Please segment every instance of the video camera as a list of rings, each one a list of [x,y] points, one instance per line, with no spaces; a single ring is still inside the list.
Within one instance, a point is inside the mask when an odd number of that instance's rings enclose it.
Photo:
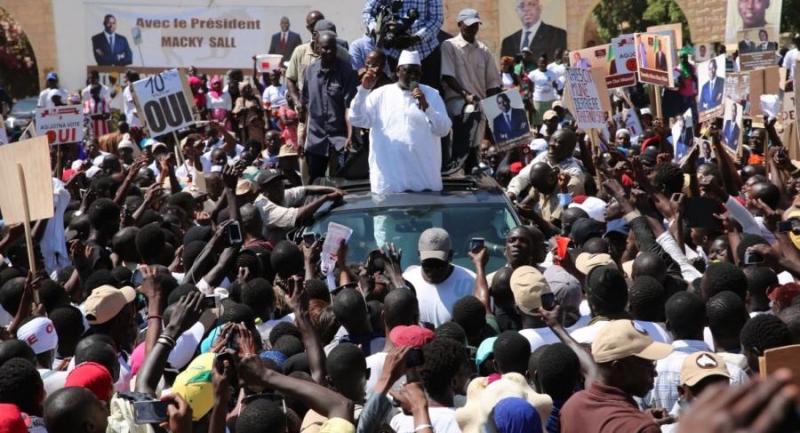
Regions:
[[[404,49],[409,47],[414,44],[415,39],[411,32],[411,28],[413,24],[419,16],[419,12],[415,8],[410,9],[405,17],[400,15],[403,7],[403,0],[391,0],[388,5],[384,4],[379,7],[378,13],[376,21],[377,25],[375,31],[376,45],[380,48],[395,49]]]

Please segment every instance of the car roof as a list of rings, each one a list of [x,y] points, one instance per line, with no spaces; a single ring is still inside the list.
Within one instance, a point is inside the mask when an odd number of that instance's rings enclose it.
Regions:
[[[350,181],[339,179],[327,179],[325,184],[345,190],[344,204],[333,209],[333,213],[368,209],[419,206],[506,204],[506,198],[500,186],[490,176],[461,176],[443,178],[443,190],[435,192],[406,192],[375,195],[370,192],[369,181]]]

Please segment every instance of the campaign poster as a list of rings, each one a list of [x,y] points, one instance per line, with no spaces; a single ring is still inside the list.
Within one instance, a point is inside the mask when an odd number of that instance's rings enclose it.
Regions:
[[[608,75],[606,78],[606,84],[608,89],[618,88],[632,86],[636,84],[637,63],[636,62],[636,52],[633,33],[617,37],[612,39],[609,45],[608,60]]]
[[[639,81],[663,87],[674,87],[674,78],[672,72],[674,65],[674,50],[672,36],[647,33],[635,33],[636,54]]]
[[[738,155],[739,148],[742,143],[743,123],[743,106],[732,100],[726,98],[724,103],[725,107],[723,119],[723,127],[721,133],[723,142],[731,152]]]
[[[662,25],[650,26],[646,29],[647,34],[648,33],[668,34],[668,32],[672,32],[674,46],[675,50],[679,50],[683,47],[683,43],[682,24],[678,23],[671,24],[666,24]]]
[[[41,108],[36,110],[34,121],[37,136],[47,136],[49,145],[57,145],[69,143],[74,143],[83,141],[84,131],[84,114],[80,105],[70,105],[48,108]]]
[[[771,66],[777,64],[778,36],[777,28],[763,27],[754,29],[746,29],[738,32],[738,43],[740,71],[748,71]]]
[[[780,30],[782,4],[782,0],[727,0],[726,27],[725,42],[730,44],[739,42],[738,36],[740,31],[747,29],[766,28],[764,27]]]
[[[603,109],[603,105],[598,94],[591,71],[578,68],[569,68],[567,71],[566,87],[568,88],[571,102],[572,113],[577,123],[578,127],[586,130],[591,129],[601,129],[606,126],[606,118],[607,112]]]
[[[699,121],[704,122],[721,114],[723,110],[723,100],[725,92],[725,81],[726,73],[724,65],[725,63],[725,56],[721,55],[702,62],[698,63],[696,68],[698,77],[698,84],[699,92],[697,96],[697,105],[700,118]]]
[[[608,55],[609,51],[609,44],[606,44],[577,50],[573,50],[569,52],[569,67],[582,69],[607,68]]]
[[[486,98],[481,101],[481,108],[485,115],[496,145],[501,150],[505,150],[522,143],[528,144],[531,139],[531,133],[527,115],[520,93],[517,89],[511,89],[504,92]]]
[[[558,51],[563,53],[567,47],[567,18],[566,7],[567,3],[563,0],[504,0],[499,3],[500,55],[513,57],[520,53],[525,46],[531,49],[534,60],[543,54],[548,57],[548,61],[552,61]],[[531,29],[536,29],[535,34]]]
[[[151,76],[133,83],[134,95],[139,115],[145,122],[150,132],[151,137],[163,135],[190,126],[194,121],[192,110],[193,104],[190,98],[187,94],[185,80],[182,74],[176,68],[157,75]]]
[[[715,44],[707,42],[695,45],[693,58],[695,63],[698,63],[706,61],[713,57],[716,54],[715,49]]]

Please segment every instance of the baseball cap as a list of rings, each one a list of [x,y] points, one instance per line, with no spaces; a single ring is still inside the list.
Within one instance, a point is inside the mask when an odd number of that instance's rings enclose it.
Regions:
[[[580,203],[572,203],[567,207],[577,207],[583,210],[594,220],[602,223],[605,222],[605,211],[608,203],[596,197],[588,196]]]
[[[558,113],[553,110],[548,110],[544,112],[543,116],[543,120],[545,121],[558,117]]]
[[[475,361],[477,366],[479,366],[485,362],[493,353],[493,347],[497,337],[489,337],[482,341],[477,349]]]
[[[392,343],[393,344],[398,347],[421,347],[433,340],[435,336],[434,332],[418,325],[399,325],[401,326],[396,326],[390,331],[389,338]]]
[[[592,342],[591,353],[596,363],[605,363],[633,356],[652,361],[662,359],[669,355],[673,350],[671,345],[654,341],[641,326],[631,320],[611,320]]]
[[[169,148],[168,147],[165,143],[156,141],[152,145],[151,153],[155,153],[158,151],[164,151],[169,152]]]
[[[320,32],[327,31],[336,34],[336,28],[335,24],[331,21],[326,19],[323,19],[316,22],[314,26],[314,32]]]
[[[50,319],[43,317],[36,317],[26,323],[19,328],[17,332],[17,338],[30,346],[37,355],[57,348],[58,342],[58,336],[54,327],[53,323]]]
[[[593,269],[600,266],[612,266],[616,268],[616,264],[608,253],[593,253],[583,252],[578,255],[575,261],[575,266],[578,271],[587,276],[591,271]]]
[[[13,404],[2,403],[0,406],[0,433],[27,433],[28,430],[21,412],[17,406]]]
[[[546,140],[542,138],[534,138],[529,145],[530,149],[538,154],[539,153],[546,151],[548,145],[547,140]]]
[[[462,23],[468,26],[470,26],[476,23],[481,23],[481,19],[477,10],[469,8],[463,9],[459,12],[458,17],[458,23]]]
[[[192,409],[193,417],[193,421],[198,421],[208,413],[213,406],[214,400],[212,378],[213,365],[217,354],[208,352],[200,355],[193,360],[186,369],[177,376],[173,384],[172,391],[182,397],[189,405]]]
[[[684,359],[680,373],[680,385],[694,386],[705,378],[713,376],[722,376],[730,379],[730,375],[723,359],[715,353],[705,352],[700,351],[690,354]]]
[[[523,313],[530,314],[536,313],[538,309],[542,307],[541,295],[551,293],[550,288],[547,282],[541,272],[532,266],[522,266],[513,271],[510,281],[510,285],[514,298],[516,304]]]
[[[421,261],[429,259],[437,259],[443,261],[448,261],[451,250],[451,241],[448,232],[440,228],[431,228],[424,231],[421,235],[418,242],[418,249]]]
[[[241,196],[254,191],[256,186],[250,180],[244,179],[239,179],[236,186],[235,193],[236,196]]]
[[[578,218],[573,224],[569,236],[577,246],[582,246],[588,240],[594,237],[601,237],[605,232],[605,228],[602,223],[590,218]]]
[[[266,169],[262,170],[255,176],[254,181],[257,185],[265,185],[277,179],[283,179],[284,177],[281,171],[274,169]]]
[[[58,78],[58,74],[55,72],[49,72],[46,77],[46,80],[51,81],[56,81],[60,78]]]
[[[84,308],[85,316],[88,322],[93,325],[106,323],[114,318],[125,306],[136,298],[136,291],[132,287],[126,286],[118,289],[110,285],[103,285],[94,289],[84,303]]]
[[[299,156],[297,152],[292,146],[288,144],[285,144],[280,147],[278,155],[278,158],[287,157],[294,157]]]
[[[606,235],[609,235],[611,233],[618,233],[622,234],[626,236],[629,234],[630,230],[629,224],[627,222],[624,218],[619,218],[611,220],[606,223]]]
[[[112,396],[114,391],[113,379],[107,368],[100,364],[95,362],[85,362],[76,366],[67,376],[64,387],[82,387],[91,391],[99,400],[109,402]]]

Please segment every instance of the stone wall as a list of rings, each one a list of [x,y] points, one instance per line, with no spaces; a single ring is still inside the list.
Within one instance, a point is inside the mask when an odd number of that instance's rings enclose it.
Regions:
[[[32,46],[37,64],[40,84],[43,86],[46,73],[56,69],[58,57],[56,46],[54,20],[51,0],[0,0],[0,6],[10,13],[21,27],[27,36]]]

